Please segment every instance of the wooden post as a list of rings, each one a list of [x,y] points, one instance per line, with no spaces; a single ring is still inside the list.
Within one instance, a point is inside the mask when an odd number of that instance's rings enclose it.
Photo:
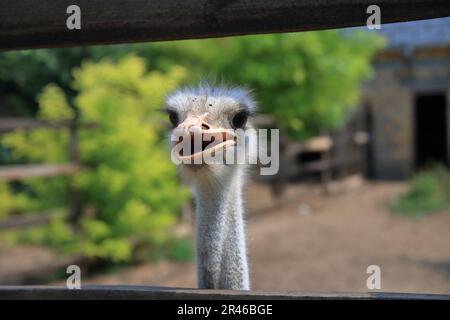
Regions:
[[[332,180],[332,174],[331,172],[332,168],[331,149],[326,149],[328,150],[324,150],[321,154],[321,159],[323,163],[323,166],[320,173],[323,190],[325,194],[329,194],[329,184]]]

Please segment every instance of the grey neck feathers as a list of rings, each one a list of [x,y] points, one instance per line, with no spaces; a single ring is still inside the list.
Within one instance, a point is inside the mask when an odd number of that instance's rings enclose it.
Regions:
[[[249,290],[249,280],[245,241],[242,200],[241,196],[242,188],[243,172],[237,168],[227,179],[211,180],[196,186],[196,220],[197,272],[199,288],[243,290]]]

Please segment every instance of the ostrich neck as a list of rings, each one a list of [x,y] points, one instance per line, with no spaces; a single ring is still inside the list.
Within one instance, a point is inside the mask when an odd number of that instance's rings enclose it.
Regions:
[[[249,290],[249,281],[245,241],[242,201],[241,197],[242,187],[241,177],[238,172],[224,182],[205,184],[196,188],[196,203],[197,265],[198,283],[200,288],[209,288],[243,290]]]

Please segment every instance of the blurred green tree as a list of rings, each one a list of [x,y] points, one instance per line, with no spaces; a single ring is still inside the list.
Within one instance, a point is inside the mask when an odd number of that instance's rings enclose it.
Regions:
[[[350,109],[356,105],[361,82],[369,76],[371,69],[371,57],[382,43],[381,39],[366,33],[357,32],[345,34],[337,30],[295,34],[291,33],[278,35],[240,37],[233,41],[216,41],[220,51],[218,65],[219,69],[229,82],[244,84],[255,90],[255,95],[260,102],[261,112],[274,115],[279,125],[294,139],[304,139],[339,127],[347,117]]]
[[[73,88],[79,93],[73,101],[79,110],[81,122],[95,122],[99,126],[92,131],[81,129],[79,135],[80,159],[84,169],[74,177],[81,193],[84,210],[90,213],[82,218],[80,232],[75,233],[58,218],[48,227],[37,229],[25,235],[27,240],[55,245],[66,251],[116,261],[127,261],[134,258],[139,248],[146,247],[150,254],[171,240],[167,229],[173,226],[177,212],[188,197],[188,191],[179,185],[175,168],[169,158],[164,133],[163,118],[159,111],[165,94],[177,86],[186,76],[185,68],[173,66],[165,73],[157,71],[147,72],[144,59],[129,55],[114,63],[105,59],[98,63],[86,62],[74,71]],[[31,161],[50,163],[67,162],[68,132],[40,129],[30,132],[18,131],[4,135],[2,143],[12,150],[14,156]],[[26,182],[28,192],[19,193],[15,199],[11,199],[10,193],[4,190],[2,197],[8,201],[10,207],[21,204],[22,210],[41,210],[67,206],[68,178],[58,177],[51,179],[33,179]],[[59,87],[50,83],[39,96],[39,110],[37,116],[42,119],[67,119],[73,117],[73,110],[67,102],[65,92]]]
[[[254,91],[262,113],[271,114],[276,118],[279,126],[295,139],[303,139],[326,132],[342,125],[352,107],[356,105],[360,89],[361,82],[370,76],[371,68],[371,59],[374,53],[384,45],[382,36],[361,31],[345,32],[341,30],[327,30],[328,31],[261,35],[202,40],[194,40],[166,43],[158,43],[151,46],[145,46],[138,49],[139,54],[150,59],[156,55],[157,68],[166,68],[176,61],[191,70],[190,81],[197,81],[203,77],[245,86]]]

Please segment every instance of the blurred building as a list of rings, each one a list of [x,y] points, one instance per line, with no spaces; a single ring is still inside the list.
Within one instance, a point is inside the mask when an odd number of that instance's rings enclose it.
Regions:
[[[388,44],[385,49],[377,54],[374,62],[375,74],[372,80],[364,88],[362,104],[358,114],[370,136],[367,159],[369,175],[375,178],[388,179],[400,179],[406,177],[415,170],[431,162],[442,162],[448,165],[450,161],[450,18],[444,18],[385,25],[378,31],[387,38]]]

